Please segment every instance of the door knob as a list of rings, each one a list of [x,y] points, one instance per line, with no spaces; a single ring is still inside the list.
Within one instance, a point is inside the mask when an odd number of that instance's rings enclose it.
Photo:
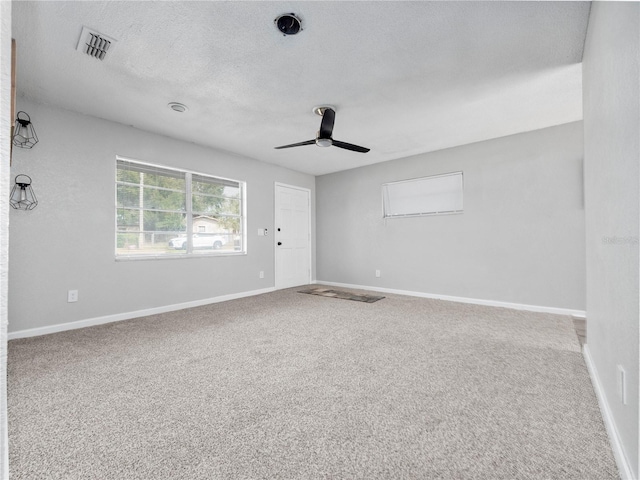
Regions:
[[[282,242],[277,242],[278,247],[279,246],[282,245]]]

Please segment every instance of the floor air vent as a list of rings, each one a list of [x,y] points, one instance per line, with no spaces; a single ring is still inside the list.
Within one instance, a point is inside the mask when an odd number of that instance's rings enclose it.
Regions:
[[[97,59],[103,60],[115,41],[114,39],[95,31],[90,30],[86,27],[83,27],[77,47],[77,50]]]

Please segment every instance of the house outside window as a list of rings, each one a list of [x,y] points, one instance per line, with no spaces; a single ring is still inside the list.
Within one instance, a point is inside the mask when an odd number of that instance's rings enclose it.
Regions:
[[[174,258],[178,256],[203,255],[225,255],[246,253],[245,231],[246,213],[245,195],[246,183],[185,170],[149,164],[118,157],[116,163],[116,258]]]

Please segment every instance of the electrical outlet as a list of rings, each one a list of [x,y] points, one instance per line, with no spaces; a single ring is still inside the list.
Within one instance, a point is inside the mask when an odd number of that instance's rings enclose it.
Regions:
[[[68,303],[78,302],[78,290],[69,290],[68,293]]]
[[[262,279],[264,278],[264,271],[260,271],[259,274],[259,278]]]
[[[381,276],[381,271],[379,270],[375,270],[375,276],[376,278],[380,278]]]
[[[626,393],[627,388],[626,385],[626,373],[622,365],[617,365],[617,392],[622,404],[625,405],[627,404]]]

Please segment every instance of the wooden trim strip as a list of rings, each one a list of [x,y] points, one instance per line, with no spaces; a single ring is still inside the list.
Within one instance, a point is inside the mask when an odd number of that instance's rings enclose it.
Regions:
[[[15,39],[12,39],[11,44],[11,99],[10,110],[11,114],[10,123],[11,127],[10,132],[10,167],[12,164],[12,150],[13,144],[12,139],[15,126],[14,125],[16,110],[16,43]]]

